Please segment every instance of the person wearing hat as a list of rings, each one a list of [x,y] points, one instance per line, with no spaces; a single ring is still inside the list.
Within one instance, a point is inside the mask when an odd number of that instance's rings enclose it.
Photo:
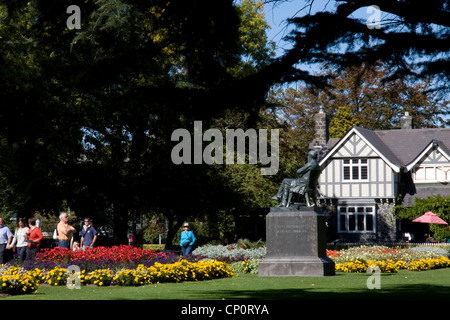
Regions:
[[[180,244],[182,251],[183,256],[187,255],[191,252],[192,248],[193,245],[196,240],[196,239],[193,232],[189,230],[189,225],[187,222],[183,224],[183,231],[181,231],[180,242]]]

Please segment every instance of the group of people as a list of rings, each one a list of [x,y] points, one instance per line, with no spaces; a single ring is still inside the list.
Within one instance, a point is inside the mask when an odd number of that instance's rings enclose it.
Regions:
[[[17,226],[14,233],[4,224],[4,220],[0,216],[0,264],[6,263],[5,256],[8,250],[13,250],[17,255],[20,263],[26,260],[34,259],[41,245],[43,239],[43,235],[40,229],[36,224],[36,219],[32,218],[28,219],[27,224],[25,219],[19,218]],[[80,243],[74,240],[74,236],[76,229],[68,223],[68,214],[64,212],[59,215],[60,221],[57,226],[54,233],[54,239],[58,241],[56,246],[73,250],[81,249],[85,250],[89,248],[94,248],[97,238],[97,232],[93,226],[91,218],[85,218],[83,227],[81,231],[81,238]],[[184,223],[180,239],[180,245],[183,255],[187,255],[191,253],[193,245],[196,240],[194,233],[189,228],[189,223]]]
[[[23,218],[19,218],[17,227],[13,236],[10,229],[4,225],[4,220],[0,217],[0,264],[4,264],[7,251],[5,250],[11,250],[16,251],[20,262],[22,262],[26,259],[33,259],[39,249],[39,245],[43,239],[43,235],[40,229],[36,225],[36,219],[32,218],[28,218],[28,224]]]
[[[54,236],[55,240],[58,240],[58,247],[60,247],[75,250],[81,249],[85,250],[89,248],[94,248],[95,244],[97,240],[97,232],[93,226],[91,218],[85,218],[83,227],[81,231],[81,238],[80,242],[74,240],[74,236],[73,236],[76,231],[76,229],[68,223],[68,214],[64,212],[59,215],[60,221],[55,230],[55,234]]]
[[[21,263],[25,260],[30,260],[35,258],[36,254],[39,250],[43,239],[43,235],[40,229],[36,224],[36,218],[28,218],[27,222],[24,218],[19,218],[17,226],[14,233],[4,224],[4,220],[0,216],[0,265],[6,262],[7,258],[8,250],[11,250],[17,254],[18,259]],[[90,218],[85,218],[83,227],[81,231],[81,239],[79,244],[75,241],[73,236],[76,231],[74,227],[69,225],[68,220],[68,214],[64,212],[59,215],[60,221],[55,230],[56,235],[59,247],[76,250],[81,249],[85,250],[94,247],[97,240],[97,232],[93,226]]]

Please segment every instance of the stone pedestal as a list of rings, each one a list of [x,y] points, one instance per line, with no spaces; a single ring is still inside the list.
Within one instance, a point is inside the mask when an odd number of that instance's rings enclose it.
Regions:
[[[259,276],[331,276],[335,274],[335,265],[333,261],[326,257],[326,238],[325,215],[315,212],[313,207],[299,206],[301,207],[283,208],[271,208],[270,213],[266,217],[266,235],[267,251],[266,258],[259,263]]]

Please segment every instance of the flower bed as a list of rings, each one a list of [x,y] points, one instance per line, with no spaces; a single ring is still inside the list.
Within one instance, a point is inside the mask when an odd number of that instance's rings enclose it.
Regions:
[[[380,273],[396,273],[399,269],[404,269],[412,271],[422,271],[441,268],[445,268],[450,266],[450,259],[445,257],[441,257],[436,259],[422,259],[408,263],[404,261],[399,261],[395,262],[391,260],[374,261],[370,260],[364,262],[357,260],[350,262],[340,263],[336,264],[336,271],[360,273],[365,272],[370,268],[373,272],[378,266]]]
[[[22,268],[29,270],[36,268],[49,270],[58,267],[66,268],[70,265],[75,265],[79,266],[81,270],[85,270],[89,272],[100,269],[109,269],[115,271],[122,269],[134,269],[140,264],[147,266],[152,266],[155,262],[166,263],[172,263],[178,261],[179,256],[169,253],[156,253],[150,249],[144,249],[123,245],[121,246],[115,246],[110,248],[106,247],[99,247],[85,251],[81,250],[75,251],[57,247],[52,249],[45,249],[37,254],[36,259],[32,261],[25,261]]]
[[[333,260],[336,264],[336,271],[349,272],[367,272],[368,268],[376,269],[383,273],[394,273],[402,269],[413,271],[427,270],[446,267],[450,266],[448,256],[448,251],[444,249],[431,247],[395,248],[378,245],[373,246],[359,246],[344,250],[327,250],[327,256]],[[194,256],[212,258],[228,262],[235,273],[247,273],[258,274],[258,263],[265,257],[266,251],[265,247],[250,249],[244,249],[237,246],[230,245],[226,246],[220,245],[209,245],[198,248],[193,252]]]
[[[225,263],[213,260],[207,261],[201,261],[193,263],[183,260],[174,263],[168,264],[155,263],[151,268],[140,264],[136,269],[125,269],[114,272],[108,269],[102,269],[93,271],[89,273],[81,272],[80,279],[81,284],[91,284],[101,286],[115,285],[124,286],[131,286],[170,282],[193,281],[198,281],[222,278],[233,277],[234,275],[229,265]],[[56,285],[65,285],[68,278],[67,269],[57,267],[49,272],[45,278],[49,284]],[[48,282],[56,277],[61,281]]]
[[[99,247],[91,249],[74,251],[58,247],[51,249],[45,249],[37,254],[36,259],[38,261],[44,262],[67,263],[74,263],[72,262],[87,260],[97,262],[107,260],[114,262],[139,262],[151,260],[160,257],[167,257],[167,253],[157,253],[150,249],[143,249],[127,245],[120,245],[122,246],[104,247]]]
[[[429,270],[439,268],[445,268],[450,266],[450,259],[445,255],[449,254],[444,250],[435,250],[435,248],[427,248],[423,247],[419,249],[415,248],[407,249],[391,248],[383,246],[361,246],[343,250],[328,250],[326,255],[336,263],[336,271],[349,272],[367,272],[368,267],[378,267],[381,273],[392,273],[402,269],[413,271],[418,271]]]
[[[60,248],[48,249],[38,253],[36,260],[31,262],[26,262],[22,267],[7,265],[0,266],[0,292],[10,294],[35,293],[40,283],[55,286],[67,285],[68,279],[73,280],[76,276],[81,285],[88,285],[107,286],[111,285],[126,286],[132,286],[168,282],[195,281],[207,280],[220,278],[233,277],[234,273],[229,264],[213,260],[203,260],[199,261],[199,257],[191,256],[187,260],[174,254],[156,253],[149,249],[144,250],[129,246],[120,246],[111,248],[101,247],[86,251],[72,251]],[[77,265],[81,271],[72,275],[68,272],[68,265]]]
[[[225,263],[213,260],[207,261],[201,261],[193,263],[183,260],[172,264],[163,264],[157,263],[153,266],[148,268],[142,265],[138,266],[138,268],[134,270],[123,270],[118,272],[113,278],[113,282],[118,285],[130,285],[134,286],[139,285],[169,282],[196,281],[209,280],[221,278],[233,277],[234,275],[229,265]]]
[[[434,259],[439,258],[442,256],[448,257],[448,253],[445,249],[444,251],[436,250],[436,248],[422,247],[404,249],[396,248],[392,248],[384,246],[359,246],[339,251],[335,250],[327,250],[327,256],[332,259],[336,263],[343,263],[357,260],[364,261],[371,260],[376,261],[387,260],[391,260],[395,262],[400,261],[404,261],[407,263],[422,259]]]
[[[43,275],[41,271],[35,269],[28,271],[22,269],[14,266],[9,267],[4,265],[0,265],[0,293],[13,295],[20,294],[27,294],[36,293],[38,287]]]
[[[22,268],[16,266],[0,265],[0,293],[15,294],[36,293],[40,283],[55,286],[67,285],[70,274],[66,268],[70,265],[77,265],[80,269],[79,273],[75,274],[83,285],[107,286],[111,285],[124,286],[136,286],[156,283],[190,281],[197,281],[231,277],[239,273],[247,273],[258,274],[258,264],[265,255],[265,248],[247,249],[225,246],[207,246],[198,248],[194,253],[200,253],[181,258],[175,254],[156,253],[151,250],[145,250],[128,246],[120,246],[109,248],[101,247],[86,251],[73,251],[57,248],[44,251],[38,254],[36,261],[24,264]],[[364,272],[378,270],[383,273],[394,273],[401,269],[413,271],[420,271],[450,267],[450,260],[444,251],[432,250],[425,248],[403,249],[380,246],[362,246],[344,250],[328,250],[326,255],[336,262],[336,271],[347,272]],[[210,257],[205,261],[205,255]],[[212,257],[222,260],[218,261]]]

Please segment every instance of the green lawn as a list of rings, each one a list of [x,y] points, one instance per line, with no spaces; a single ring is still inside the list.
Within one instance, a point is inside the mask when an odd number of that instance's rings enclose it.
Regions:
[[[286,300],[325,299],[329,300],[344,299],[380,299],[384,300],[401,299],[450,299],[450,268],[419,272],[401,271],[396,274],[380,274],[381,288],[369,290],[366,285],[369,274],[353,274],[339,273],[335,276],[329,277],[261,277],[254,275],[244,275],[234,278],[195,282],[173,283],[150,285],[139,287],[107,287],[83,286],[79,289],[70,290],[64,286],[60,287],[41,286],[35,295],[12,296],[0,298],[0,300],[61,300],[168,300],[174,299],[181,300],[249,300],[253,299],[262,300]]]

